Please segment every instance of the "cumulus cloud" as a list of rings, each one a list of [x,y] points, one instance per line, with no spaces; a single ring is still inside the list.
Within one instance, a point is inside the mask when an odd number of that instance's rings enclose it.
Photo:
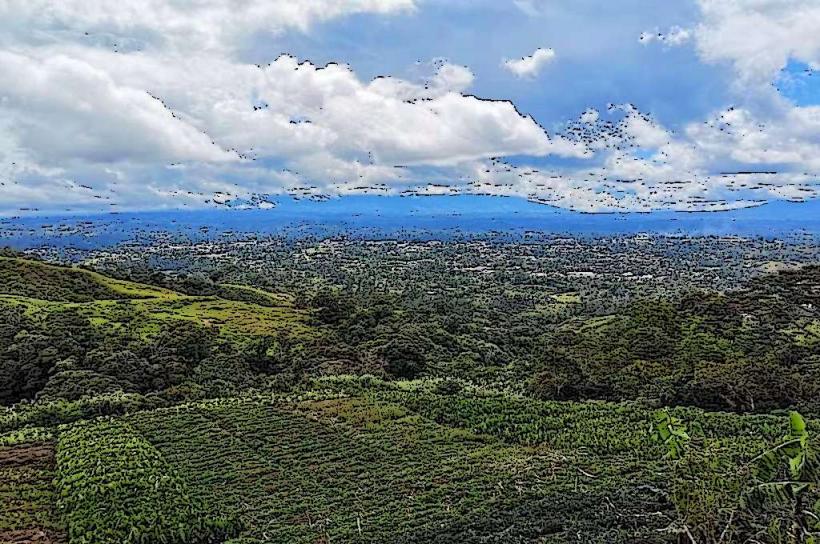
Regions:
[[[483,100],[461,93],[473,78],[469,70],[444,63],[425,85],[386,76],[367,82],[361,80],[350,67],[336,63],[321,67],[285,54],[267,65],[257,66],[203,58],[190,58],[182,68],[145,56],[126,64],[120,56],[95,54],[90,61],[99,64],[121,84],[130,87],[145,86],[160,97],[179,117],[196,126],[201,127],[224,148],[237,150],[243,156],[259,158],[275,156],[290,159],[296,156],[326,150],[342,158],[368,160],[390,164],[451,163],[478,157],[523,153],[543,155],[553,152],[578,155],[582,152],[553,139],[530,118],[519,114],[510,102]]]
[[[817,31],[817,22],[820,18],[820,4],[813,0],[697,0],[701,20],[692,28],[672,27],[666,32],[655,31],[641,33],[639,39],[643,44],[660,43],[675,46],[693,41],[700,57],[707,62],[714,63],[726,62],[732,66],[738,77],[738,85],[747,86],[751,84],[768,85],[791,58],[812,66],[820,66],[820,35]]]
[[[804,63],[811,67],[820,66],[820,35],[815,30],[820,16],[820,5],[810,0],[698,0],[702,20],[686,27],[674,26],[664,31],[644,32],[639,40],[646,45],[655,43],[666,47],[690,45],[705,63],[725,66],[734,76],[733,94],[736,100],[702,119],[682,123],[676,132],[631,104],[610,105],[604,114],[595,109],[588,109],[563,129],[561,137],[587,148],[590,158],[587,165],[548,168],[495,163],[476,166],[474,188],[479,191],[524,196],[542,203],[588,212],[669,209],[711,211],[758,205],[773,199],[803,200],[820,196],[820,106],[795,104],[778,94],[771,83],[790,60]]]
[[[339,17],[359,13],[393,14],[411,11],[416,8],[414,0],[281,0],[235,2],[223,0],[196,0],[189,2],[171,2],[165,0],[7,0],[0,4],[0,33],[6,42],[39,44],[51,41],[75,40],[88,45],[104,45],[120,51],[133,51],[147,49],[175,50],[187,52],[207,50],[220,53],[241,48],[243,40],[260,33],[279,33],[290,28],[305,31],[313,24]]]
[[[33,32],[10,38],[0,52],[0,121],[10,135],[0,148],[8,182],[0,187],[4,207],[53,207],[56,200],[78,206],[147,207],[253,201],[256,194],[329,194],[352,190],[400,190],[427,183],[419,173],[426,168],[457,169],[464,163],[509,155],[556,155],[581,157],[588,153],[582,146],[562,138],[552,137],[530,117],[520,113],[510,101],[481,99],[466,93],[475,79],[471,69],[436,58],[429,75],[416,81],[388,76],[364,81],[347,65],[332,63],[322,67],[286,54],[265,65],[247,64],[236,54],[244,33],[307,28],[312,22],[355,12],[393,13],[414,9],[410,0],[314,0],[307,2],[247,2],[235,9],[229,1],[200,0],[185,14],[174,4],[152,0],[147,7],[129,3],[60,2],[4,3],[5,28],[28,25]]]
[[[377,92],[410,101],[425,98],[429,99],[439,97],[449,93],[463,93],[470,88],[475,78],[474,74],[468,67],[455,65],[437,58],[433,65],[435,71],[433,75],[420,82],[415,82],[388,76],[382,76],[378,77],[370,83],[369,87]]]
[[[747,108],[732,108],[716,113],[703,123],[689,125],[686,130],[687,136],[697,143],[699,148],[715,160],[731,161],[738,164],[761,166],[768,170],[820,171],[820,106],[788,107],[767,118],[758,117]]]
[[[545,66],[552,62],[555,57],[555,52],[550,47],[549,49],[537,48],[531,55],[525,56],[519,59],[508,59],[503,61],[502,66],[511,73],[520,78],[533,78],[538,76]]]
[[[820,176],[811,174],[817,170],[816,131],[817,111],[792,111],[788,124],[766,125],[748,111],[733,107],[715,113],[705,122],[688,123],[680,133],[667,129],[650,115],[643,113],[632,104],[611,105],[603,115],[596,110],[587,110],[564,128],[563,137],[586,146],[593,156],[590,164],[582,167],[542,168],[509,165],[500,161],[478,172],[478,186],[483,191],[522,196],[538,202],[586,212],[609,212],[665,210],[716,211],[759,205],[772,199],[803,200],[820,196]]]
[[[695,175],[708,187],[719,187],[732,197],[753,195],[758,198],[779,198],[798,200],[817,197],[820,162],[817,158],[820,153],[820,106],[794,104],[779,93],[772,84],[789,61],[801,62],[811,66],[820,66],[820,35],[817,31],[817,22],[820,18],[820,4],[810,0],[698,0],[701,20],[689,30],[674,28],[667,33],[645,33],[640,37],[643,43],[659,42],[668,45],[680,45],[691,40],[699,57],[707,63],[726,66],[734,76],[733,92],[737,102],[711,114],[706,119],[686,124],[682,133],[671,140],[677,151],[686,148],[694,152],[690,166],[696,163]],[[675,153],[665,153],[663,158],[675,157]],[[658,133],[658,143],[665,138]]]
[[[665,33],[657,30],[650,32],[644,32],[639,35],[639,40],[642,44],[646,45],[657,42],[673,46],[679,46],[689,41],[692,37],[692,33],[690,29],[679,27],[681,26],[673,26]]]
[[[579,119],[582,123],[589,124],[595,123],[599,119],[600,115],[598,110],[593,108],[589,108],[584,111],[581,115]]]
[[[820,34],[817,23],[820,19],[820,4],[813,0],[698,0],[703,21],[695,28],[694,35],[698,52],[707,62],[730,62],[738,74],[741,84],[758,83],[768,84],[790,58],[815,66],[820,66]]]
[[[29,151],[31,157],[43,164],[52,164],[75,160],[84,160],[103,163],[121,160],[190,160],[223,161],[235,158],[212,142],[208,136],[176,117],[157,100],[144,91],[116,83],[108,73],[81,60],[61,55],[39,58],[0,50],[0,89],[4,89],[0,103],[0,113],[6,120],[6,128],[17,138],[17,144]]]

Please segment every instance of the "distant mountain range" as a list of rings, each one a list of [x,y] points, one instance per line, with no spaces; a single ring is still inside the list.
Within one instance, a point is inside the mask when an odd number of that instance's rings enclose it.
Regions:
[[[724,235],[778,237],[820,235],[820,200],[800,203],[778,201],[757,207],[721,212],[670,212],[607,214],[585,214],[535,203],[519,198],[465,195],[412,197],[349,196],[322,201],[286,198],[272,200],[275,206],[269,209],[230,209],[178,210],[80,215],[33,215],[0,219],[0,244],[20,248],[48,245],[94,248],[129,240],[149,240],[158,235],[182,236],[188,239],[205,239],[212,237],[259,235],[310,236],[322,237],[347,235],[360,238],[447,238],[503,235],[515,237],[536,234],[610,235],[644,232],[667,235]]]

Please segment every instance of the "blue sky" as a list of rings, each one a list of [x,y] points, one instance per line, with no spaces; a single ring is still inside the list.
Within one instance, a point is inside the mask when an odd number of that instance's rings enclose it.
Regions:
[[[584,212],[685,210],[712,211],[760,205],[775,200],[801,201],[817,197],[820,166],[820,57],[820,5],[810,0],[555,1],[551,0],[313,0],[309,2],[201,0],[185,4],[168,0],[9,0],[0,7],[0,214],[214,207],[273,207],[279,195],[343,197],[352,194],[499,194]]]
[[[697,10],[693,3],[640,1],[608,2],[580,1],[553,6],[533,16],[507,2],[479,0],[472,2],[432,2],[408,16],[387,18],[371,15],[360,15],[324,23],[313,32],[257,41],[244,56],[249,62],[270,62],[272,52],[288,52],[320,64],[341,60],[348,63],[365,79],[387,74],[412,79],[424,75],[424,69],[415,65],[439,57],[469,67],[477,77],[471,91],[481,97],[513,100],[521,111],[532,115],[548,128],[578,116],[589,106],[603,108],[608,103],[632,102],[673,124],[702,116],[730,100],[726,89],[731,75],[725,69],[701,63],[693,48],[644,47],[639,41],[640,33],[648,29],[693,25],[697,19]],[[539,47],[550,47],[558,52],[557,60],[535,78],[520,81],[501,68],[501,59],[527,56]]]
[[[779,93],[794,103],[799,106],[810,106],[820,104],[820,74],[804,62],[798,62],[791,59],[783,69],[774,83]]]

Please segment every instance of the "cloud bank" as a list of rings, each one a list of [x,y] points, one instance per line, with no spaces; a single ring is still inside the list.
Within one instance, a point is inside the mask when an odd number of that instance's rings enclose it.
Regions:
[[[365,16],[380,20],[423,16],[428,3],[414,0],[310,0],[305,2],[200,0],[186,4],[164,1],[11,0],[0,4],[0,214],[40,211],[141,209],[229,205],[269,207],[273,195],[324,196],[367,192],[381,194],[446,194],[479,193],[516,196],[579,211],[717,210],[756,205],[771,199],[799,200],[817,197],[820,162],[820,105],[792,103],[771,85],[790,60],[819,66],[820,40],[809,22],[820,20],[815,2],[776,0],[698,1],[698,20],[642,33],[640,42],[671,54],[673,49],[690,48],[703,64],[732,72],[734,101],[715,108],[706,117],[668,126],[637,104],[606,104],[607,83],[602,81],[600,103],[558,119],[534,119],[510,101],[476,93],[478,77],[472,68],[439,58],[426,65],[428,72],[413,77],[386,74],[368,79],[344,63],[320,64],[277,50],[265,64],[250,63],[247,51],[258,44],[326,31],[330,22]],[[561,83],[537,77],[558,57],[554,50],[538,48],[530,55],[494,66],[501,78],[530,89]],[[533,0],[515,3],[521,17],[547,17],[552,6]]]

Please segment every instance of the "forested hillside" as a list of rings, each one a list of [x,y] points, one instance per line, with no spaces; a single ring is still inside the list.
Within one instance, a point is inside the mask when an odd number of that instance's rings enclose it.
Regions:
[[[298,340],[311,342],[318,333],[304,310],[296,309],[287,297],[254,293],[260,303],[225,299],[215,296],[186,296],[167,289],[113,279],[82,269],[60,267],[18,259],[0,260],[4,277],[17,277],[17,282],[6,284],[5,289],[14,293],[0,296],[0,363],[5,371],[0,375],[0,402],[7,405],[23,400],[75,400],[81,397],[114,392],[139,393],[162,392],[183,397],[206,395],[205,390],[249,386],[255,376],[273,374],[277,368],[275,358],[264,355]]]

